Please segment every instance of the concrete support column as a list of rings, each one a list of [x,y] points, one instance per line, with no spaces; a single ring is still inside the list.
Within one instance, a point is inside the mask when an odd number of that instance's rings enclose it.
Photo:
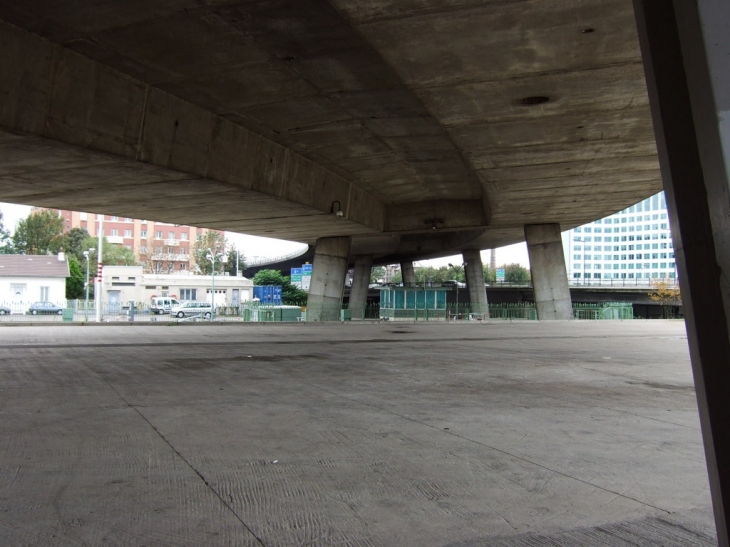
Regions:
[[[342,300],[342,295],[347,271],[350,243],[350,237],[333,237],[317,239],[312,269],[312,276],[307,303],[307,321],[338,321]]]
[[[414,269],[413,262],[402,262],[400,266],[401,266],[402,281],[404,286],[415,286],[416,284],[415,272]]]
[[[538,319],[543,320],[567,320],[573,318],[572,306],[559,224],[544,224],[542,225],[528,225],[524,228],[531,268],[531,275]]]
[[[470,305],[472,313],[483,314],[488,317],[488,304],[484,278],[483,267],[480,250],[465,250],[462,254]]]
[[[730,3],[725,0],[635,0],[634,4],[664,187],[668,206],[687,331],[719,546],[729,547],[730,481],[730,408],[727,396],[730,391],[730,65],[730,43],[727,30],[730,26]]]
[[[352,319],[364,319],[364,314],[367,303],[367,296],[372,267],[373,255],[358,255],[355,261],[354,272],[349,301],[349,309],[352,314]]]

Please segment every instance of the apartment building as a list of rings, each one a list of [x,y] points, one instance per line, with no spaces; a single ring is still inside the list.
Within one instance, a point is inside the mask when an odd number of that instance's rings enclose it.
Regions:
[[[172,273],[194,271],[196,265],[192,252],[192,247],[198,236],[204,236],[209,229],[114,216],[103,215],[103,236],[111,243],[125,246],[133,251],[138,261],[147,272]],[[100,215],[66,210],[58,210],[59,215],[64,219],[64,233],[74,228],[85,228],[91,236],[98,236]]]

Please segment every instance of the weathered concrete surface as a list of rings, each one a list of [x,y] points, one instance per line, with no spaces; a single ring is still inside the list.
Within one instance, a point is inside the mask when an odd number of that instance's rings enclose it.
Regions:
[[[92,545],[400,546],[431,547],[638,545],[657,547],[713,544],[709,493],[683,322],[628,322],[402,324],[125,326],[0,328],[0,545]]]
[[[730,66],[730,44],[727,31],[730,26],[730,3],[710,0],[665,3],[649,0],[634,1],[666,194],[687,323],[687,328],[717,528],[718,544],[723,547],[730,546],[730,428],[730,406],[726,395],[730,392],[730,202]]]
[[[462,253],[464,264],[464,269],[471,308],[472,312],[482,314],[488,313],[488,301],[486,292],[482,260],[480,251],[476,249],[466,250]]]
[[[355,254],[376,254],[376,262],[409,260],[522,241],[524,224],[560,222],[566,229],[614,212],[660,190],[658,163],[631,3],[627,0],[486,2],[315,0],[100,2],[65,2],[62,8],[51,0],[6,0],[0,8],[0,200],[184,223],[315,243],[317,237],[352,236]],[[345,216],[339,221],[329,214],[334,201],[340,203]]]
[[[568,320],[573,318],[573,312],[563,249],[560,224],[549,224],[547,225],[525,225],[525,234],[530,261],[531,273],[535,302],[538,318],[542,320]]]
[[[322,238],[317,241],[312,268],[312,274],[307,301],[307,321],[326,321],[337,320],[341,306],[350,249],[350,239],[346,237]]]
[[[352,311],[353,318],[365,317],[363,316],[367,303],[367,298],[372,268],[372,255],[360,255],[355,258],[355,262],[353,276],[352,285],[350,291],[348,309]]]
[[[401,271],[402,281],[406,286],[411,286],[416,283],[415,272],[413,262],[407,261],[400,264]]]

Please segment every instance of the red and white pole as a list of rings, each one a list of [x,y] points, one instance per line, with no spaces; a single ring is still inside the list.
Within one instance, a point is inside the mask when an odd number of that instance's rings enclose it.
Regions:
[[[95,288],[96,321],[97,322],[101,322],[101,312],[102,290],[102,279],[103,259],[102,255],[103,239],[103,225],[104,215],[99,215],[98,243],[97,254],[97,274]]]

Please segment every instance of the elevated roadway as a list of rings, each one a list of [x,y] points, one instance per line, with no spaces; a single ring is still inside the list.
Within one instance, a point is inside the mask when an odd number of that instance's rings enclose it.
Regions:
[[[355,0],[167,2],[52,2],[48,0],[10,0],[0,4],[0,38],[4,57],[0,67],[0,170],[0,200],[180,223],[312,243],[323,237],[351,236],[351,255],[374,254],[376,261],[395,261],[494,247],[524,240],[524,224],[558,223],[567,229],[621,209],[662,189],[632,6],[627,0],[569,3],[559,0],[516,2],[475,1],[361,2]]]

